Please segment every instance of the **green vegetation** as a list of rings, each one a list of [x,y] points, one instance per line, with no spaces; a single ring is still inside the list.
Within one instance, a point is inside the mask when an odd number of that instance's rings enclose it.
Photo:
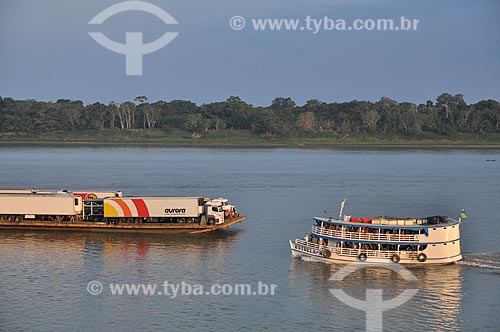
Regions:
[[[364,145],[480,145],[500,146],[500,105],[497,101],[489,100],[467,105],[461,95],[441,94],[434,104],[431,100],[419,105],[406,102],[399,103],[386,97],[381,98],[378,102],[358,101],[339,103],[325,103],[312,99],[302,106],[298,106],[289,98],[276,98],[269,107],[255,107],[243,101],[238,97],[230,97],[226,101],[200,105],[183,100],[148,102],[145,96],[135,98],[135,102],[113,103],[106,105],[99,103],[84,105],[81,101],[61,100],[54,102],[43,102],[32,100],[15,100],[11,98],[0,98],[0,142],[24,142],[39,143],[48,142],[150,144],[181,146],[286,146],[297,145],[318,146],[355,144]]]

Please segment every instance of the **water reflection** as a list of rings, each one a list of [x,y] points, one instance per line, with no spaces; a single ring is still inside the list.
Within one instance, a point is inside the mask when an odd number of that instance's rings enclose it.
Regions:
[[[148,274],[150,268],[156,264],[170,264],[172,268],[177,268],[203,266],[209,257],[211,261],[225,260],[224,252],[230,251],[239,235],[239,231],[229,230],[199,235],[166,235],[126,234],[79,233],[63,232],[18,232],[4,231],[0,232],[0,255],[13,260],[18,260],[24,263],[44,261],[47,266],[54,265],[59,266],[69,264],[77,266],[92,275],[104,272],[118,272],[125,266],[145,275]]]
[[[0,245],[5,245],[2,249],[7,250],[11,249],[15,250],[20,248],[31,249],[30,252],[34,254],[41,252],[45,249],[58,245],[64,245],[65,250],[72,252],[86,252],[90,253],[103,252],[105,256],[117,256],[128,257],[131,251],[137,252],[133,256],[146,257],[150,252],[150,248],[177,249],[187,250],[190,254],[194,254],[195,252],[209,247],[213,250],[222,251],[225,244],[234,243],[237,239],[238,234],[244,230],[227,230],[196,235],[162,234],[135,234],[113,233],[99,233],[40,231],[35,232],[27,231],[15,231],[3,230],[0,233]],[[6,245],[9,242],[16,243],[15,247]],[[47,247],[41,249],[39,245]]]
[[[353,272],[342,281],[330,281],[330,277],[345,265],[331,265],[317,262],[305,261],[301,259],[291,259],[291,284],[298,288],[306,286],[309,290],[305,294],[309,297],[309,301],[316,304],[320,308],[329,308],[330,313],[323,309],[326,318],[338,329],[364,329],[365,315],[362,311],[349,307],[330,294],[329,289],[334,288],[343,289],[349,296],[365,301],[366,289],[383,289],[383,300],[388,300],[400,294],[407,289],[418,288],[418,293],[405,304],[384,313],[384,328],[397,330],[456,331],[461,329],[462,323],[459,318],[462,300],[462,289],[463,279],[460,265],[453,265],[418,268],[409,268],[410,272],[417,278],[417,282],[406,281],[400,274],[382,267],[369,267]]]

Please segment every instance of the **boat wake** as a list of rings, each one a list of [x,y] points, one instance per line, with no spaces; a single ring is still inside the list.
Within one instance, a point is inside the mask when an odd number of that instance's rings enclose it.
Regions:
[[[455,264],[462,265],[489,269],[500,270],[500,252],[496,252],[494,253],[475,253],[463,254],[463,259]]]
[[[313,257],[300,256],[299,258],[303,261],[308,262],[322,262],[322,260],[317,258]]]

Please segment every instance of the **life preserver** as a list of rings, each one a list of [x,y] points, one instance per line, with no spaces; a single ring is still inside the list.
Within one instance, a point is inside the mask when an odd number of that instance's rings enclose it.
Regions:
[[[359,261],[363,262],[367,260],[367,254],[365,253],[360,253],[358,256]]]
[[[331,253],[328,249],[324,249],[326,250],[323,250],[322,255],[324,258],[329,258],[331,257]]]
[[[417,260],[420,262],[425,262],[427,259],[427,257],[425,253],[421,253],[417,256]]]
[[[393,256],[392,254],[391,261],[395,263],[399,263],[400,259],[400,256],[396,254],[394,254]]]

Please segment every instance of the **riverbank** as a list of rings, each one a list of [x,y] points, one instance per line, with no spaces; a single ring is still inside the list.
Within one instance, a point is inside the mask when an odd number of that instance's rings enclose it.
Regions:
[[[286,137],[278,136],[261,136],[249,131],[228,130],[215,132],[209,132],[202,135],[195,135],[191,133],[177,130],[135,130],[131,131],[111,130],[101,131],[78,131],[33,135],[14,133],[0,133],[0,145],[77,145],[108,146],[148,146],[171,147],[200,147],[257,148],[284,148],[289,147],[320,148],[334,148],[353,147],[368,148],[372,147],[395,148],[449,148],[472,149],[500,149],[500,134],[487,134],[483,135],[465,134],[451,136],[433,135],[427,135],[419,137],[407,137],[399,135],[385,135],[341,136],[328,133],[323,133],[319,135]]]

